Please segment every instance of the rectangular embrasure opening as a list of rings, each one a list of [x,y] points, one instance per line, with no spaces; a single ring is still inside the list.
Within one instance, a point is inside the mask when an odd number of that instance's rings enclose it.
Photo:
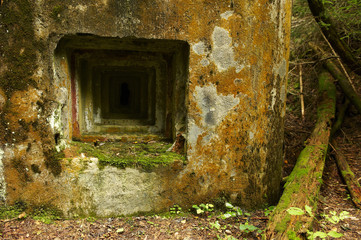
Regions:
[[[171,139],[175,139],[176,134],[185,131],[187,113],[185,103],[188,78],[189,44],[183,41],[171,40],[106,38],[94,36],[74,36],[64,36],[59,42],[55,52],[56,61],[60,62],[66,58],[66,64],[56,64],[56,71],[70,73],[71,111],[71,134],[73,139],[82,139],[92,136],[119,138],[125,135],[136,135],[140,136],[153,135]]]

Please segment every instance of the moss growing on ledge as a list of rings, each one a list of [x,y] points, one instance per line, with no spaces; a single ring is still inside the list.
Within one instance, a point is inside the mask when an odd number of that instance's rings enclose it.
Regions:
[[[147,171],[159,166],[166,166],[175,161],[185,162],[185,156],[173,152],[167,151],[171,146],[171,143],[162,141],[151,141],[149,142],[105,142],[94,144],[82,142],[72,142],[72,146],[75,147],[78,154],[82,153],[89,157],[94,157],[98,158],[100,167],[102,167],[109,165],[121,168],[130,167],[139,167]]]

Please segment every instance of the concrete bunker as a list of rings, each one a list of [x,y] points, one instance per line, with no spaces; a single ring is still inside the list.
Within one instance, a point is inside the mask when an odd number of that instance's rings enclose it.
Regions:
[[[53,64],[57,66],[55,70],[58,76],[66,76],[67,71],[70,75],[71,107],[70,115],[72,126],[70,138],[74,140],[84,140],[94,137],[103,137],[107,136],[116,139],[130,134],[139,136],[154,135],[169,139],[174,139],[177,133],[185,130],[187,113],[185,104],[188,72],[189,44],[184,41],[172,40],[144,39],[124,38],[126,39],[78,35],[62,37],[55,50],[55,63],[65,59],[66,64]]]
[[[195,4],[191,1],[114,1],[30,1],[4,1],[0,18],[5,24],[0,26],[4,34],[0,41],[4,51],[1,59],[0,80],[0,109],[2,116],[0,150],[0,198],[10,205],[19,200],[33,206],[50,205],[60,209],[68,216],[82,215],[111,216],[161,211],[175,204],[186,207],[222,197],[239,206],[250,209],[274,203],[278,200],[282,175],[283,120],[285,112],[285,97],[290,31],[291,1],[228,1],[200,1]],[[185,155],[177,156],[165,151],[181,136],[186,143]],[[150,151],[152,141],[152,149],[161,149],[165,154]],[[162,139],[172,139],[166,145]],[[117,145],[123,145],[123,153]]]

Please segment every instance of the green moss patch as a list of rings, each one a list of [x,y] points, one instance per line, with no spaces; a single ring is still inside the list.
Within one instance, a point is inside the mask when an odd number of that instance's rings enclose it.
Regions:
[[[53,207],[45,206],[40,206],[35,208],[30,212],[30,216],[35,220],[37,220],[47,224],[49,224],[53,223],[53,221],[62,219],[63,217],[63,213],[58,209]]]
[[[150,170],[158,166],[165,166],[175,161],[185,161],[185,156],[173,152],[167,151],[171,146],[171,143],[162,141],[152,141],[148,142],[107,142],[95,144],[80,142],[73,142],[72,145],[78,148],[78,154],[84,153],[88,157],[94,157],[98,158],[100,167],[103,167],[109,165],[121,168],[130,167],[139,167],[145,170]]]
[[[0,21],[4,27],[0,27],[0,33],[2,37],[0,39],[0,45],[4,48],[2,49],[3,55],[3,59],[7,67],[8,71],[5,71],[3,77],[0,78],[0,85],[7,94],[7,96],[11,96],[11,93],[16,90],[25,90],[29,85],[36,86],[36,82],[31,78],[37,66],[36,63],[36,50],[41,49],[41,44],[34,38],[34,27],[33,23],[34,17],[34,7],[32,1],[27,1],[16,0],[12,1],[4,1],[1,7]]]
[[[0,205],[0,219],[10,219],[18,217],[21,213],[25,211],[26,209],[27,208],[25,203],[20,201],[17,201],[15,204],[10,206]]]
[[[17,201],[14,205],[7,206],[3,205],[0,205],[0,219],[20,219],[24,218],[28,216],[34,219],[34,220],[38,220],[47,224],[51,224],[54,220],[58,220],[63,218],[63,213],[58,209],[54,207],[50,206],[30,206],[25,203],[21,201]]]

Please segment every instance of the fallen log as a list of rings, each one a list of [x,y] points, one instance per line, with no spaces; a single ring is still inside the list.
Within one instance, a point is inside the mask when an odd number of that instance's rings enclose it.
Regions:
[[[346,184],[350,194],[352,200],[357,208],[361,209],[361,187],[350,167],[345,156],[344,155],[339,149],[337,142],[333,138],[332,143],[332,145],[334,149],[334,155],[336,159],[337,165]]]
[[[361,112],[361,100],[360,98],[351,85],[345,76],[333,62],[331,59],[327,59],[324,63],[324,67],[328,70],[337,81],[340,86],[342,90],[342,91],[351,102],[357,109],[360,114]],[[323,58],[327,58],[327,54],[319,47],[313,43],[309,43],[310,47],[319,55],[321,59]]]
[[[357,93],[354,91],[351,85],[348,81],[344,75],[335,64],[331,61],[327,61],[323,64],[327,69],[338,82],[342,90],[342,91],[351,102],[356,108],[357,109],[360,114],[361,112],[361,100]]]
[[[338,168],[350,194],[352,200],[357,208],[361,209],[361,187],[359,183],[351,169],[344,154],[340,150],[337,143],[336,139],[333,138],[331,142],[334,150],[334,155]],[[339,130],[341,126],[347,109],[350,102],[347,98],[345,102],[339,110],[337,115],[337,119],[332,128],[331,133],[331,137],[333,137],[335,133]]]
[[[324,167],[325,159],[327,152],[332,122],[335,114],[335,108],[336,90],[331,75],[323,69],[319,77],[319,88],[321,99],[317,111],[317,121],[314,129],[310,137],[306,146],[300,154],[296,164],[291,174],[287,178],[283,193],[278,204],[272,214],[266,232],[266,239],[293,239],[304,236],[307,231],[310,227],[314,218],[307,214],[299,215],[290,215],[287,210],[293,207],[304,209],[306,205],[310,206],[314,214],[316,212],[319,192],[322,181],[322,176]]]
[[[345,102],[337,109],[338,111],[337,115],[336,120],[333,125],[331,131],[331,139],[335,134],[339,129],[340,129],[342,124],[347,110],[350,104],[350,102],[348,98],[345,98]]]

